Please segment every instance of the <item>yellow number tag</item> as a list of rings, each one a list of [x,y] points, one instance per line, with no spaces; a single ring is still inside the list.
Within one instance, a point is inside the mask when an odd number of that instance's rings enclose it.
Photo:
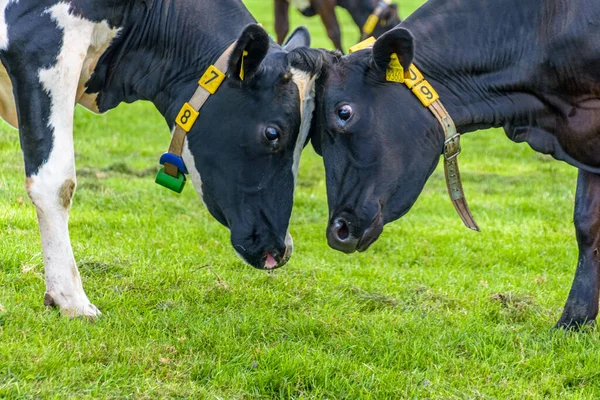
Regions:
[[[375,29],[379,20],[379,17],[374,14],[371,14],[367,19],[363,27],[363,33],[370,35]]]
[[[176,118],[175,122],[186,132],[189,132],[198,116],[199,112],[194,109],[190,104],[186,102],[182,107],[179,113]]]
[[[402,83],[405,81],[404,74],[404,69],[400,63],[396,53],[391,54],[390,62],[386,71],[386,80],[392,82],[398,82]]]
[[[414,94],[418,97],[422,104],[426,107],[428,107],[437,100],[439,99],[439,95],[437,93],[429,83],[428,81],[424,80],[415,86],[411,89]]]
[[[377,40],[373,37],[369,37],[363,41],[351,47],[348,52],[349,54],[372,46],[372,44]]]
[[[411,77],[407,77],[404,82],[409,89],[411,89],[416,85],[421,82],[424,78],[423,76],[413,63],[411,65],[408,71]]]
[[[205,72],[199,80],[198,84],[209,92],[209,93],[214,94],[221,84],[225,78],[225,74],[220,71],[212,64]]]

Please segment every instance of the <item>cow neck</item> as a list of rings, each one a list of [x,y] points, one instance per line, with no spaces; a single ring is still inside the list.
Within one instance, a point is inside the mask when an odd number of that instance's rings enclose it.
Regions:
[[[433,0],[426,4],[402,22],[402,26],[410,31],[415,39],[415,62],[439,93],[455,123],[459,133],[510,125],[529,125],[533,119],[545,112],[543,103],[535,96],[536,89],[529,73],[539,53],[535,48],[540,40],[533,27],[535,23],[533,16],[539,14],[539,2],[512,0],[513,4],[504,4],[490,7],[487,2]],[[500,8],[504,10],[519,10],[519,13],[497,12]],[[528,23],[517,23],[520,17]],[[486,34],[481,34],[484,26]]]
[[[199,111],[211,95],[215,94],[220,86],[226,78],[227,70],[227,63],[236,44],[235,41],[221,54],[214,64],[210,65],[198,80],[198,84],[194,93],[189,100],[182,105],[175,119],[172,138],[168,152],[161,157],[160,162],[164,166],[158,173],[155,182],[178,193],[182,191],[186,180],[185,176],[188,172],[183,160],[182,155],[187,133],[191,130],[196,120],[199,116]]]
[[[139,100],[151,101],[172,128],[179,107],[174,106],[188,100],[195,90],[198,78],[225,50],[236,39],[247,24],[255,23],[254,19],[241,2],[230,0],[221,0],[217,2],[199,2],[195,0],[153,0],[148,9],[135,8],[122,27],[118,37],[101,58],[90,82],[92,86],[90,92],[99,92],[97,99],[98,109],[103,112],[113,108],[122,102],[130,103]],[[235,21],[234,26],[224,21]]]

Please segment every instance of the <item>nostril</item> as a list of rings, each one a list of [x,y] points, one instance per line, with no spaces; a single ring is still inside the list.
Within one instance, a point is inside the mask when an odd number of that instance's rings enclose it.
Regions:
[[[347,222],[343,219],[339,218],[335,220],[334,225],[334,230],[338,239],[341,241],[345,241],[349,238],[350,234]]]

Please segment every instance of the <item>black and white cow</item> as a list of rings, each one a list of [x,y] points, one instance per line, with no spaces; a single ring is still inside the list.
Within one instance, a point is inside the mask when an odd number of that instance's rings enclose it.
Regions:
[[[469,0],[430,0],[397,27],[381,36],[373,45],[342,58],[333,57],[327,76],[323,78],[324,94],[317,93],[318,104],[313,143],[323,156],[326,169],[330,218],[327,234],[330,246],[345,252],[364,251],[377,239],[386,223],[396,220],[409,211],[438,162],[448,137],[439,121],[450,121],[439,117],[445,112],[453,119],[458,133],[502,126],[513,141],[526,142],[533,148],[579,168],[574,218],[579,255],[575,279],[558,326],[571,327],[593,321],[598,315],[600,279],[600,3],[596,0],[505,0],[491,1]],[[427,105],[436,98],[435,90],[444,106]],[[408,76],[395,75],[401,64]],[[457,172],[447,180],[460,178]],[[452,160],[446,153],[446,163]]]
[[[95,316],[100,312],[86,297],[73,255],[68,230],[69,209],[76,184],[72,131],[74,107],[78,103],[95,112],[104,112],[122,103],[148,99],[154,104],[172,130],[179,110],[197,89],[199,77],[232,43],[236,42],[228,62],[228,76],[215,94],[208,99],[187,138],[183,158],[195,187],[212,215],[230,230],[233,247],[246,262],[257,268],[275,268],[284,264],[292,253],[292,241],[288,229],[300,152],[305,144],[313,106],[314,74],[300,56],[293,68],[290,63],[296,58],[290,51],[310,43],[307,31],[299,28],[284,49],[274,43],[239,0],[1,0],[0,16],[0,114],[9,124],[18,127],[25,164],[27,193],[36,207],[41,233],[46,279],[45,304],[58,306],[66,316]]]

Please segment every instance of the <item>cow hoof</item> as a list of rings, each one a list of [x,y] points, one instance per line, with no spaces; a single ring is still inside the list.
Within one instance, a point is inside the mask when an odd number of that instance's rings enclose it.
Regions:
[[[595,319],[580,318],[582,319],[565,319],[561,318],[557,323],[554,328],[557,329],[561,329],[569,331],[578,331],[582,330],[587,327],[591,327],[595,326]]]
[[[72,319],[76,317],[97,318],[101,315],[100,311],[95,305],[91,304],[85,295],[78,298],[68,299],[64,296],[54,296],[46,292],[44,299],[44,304],[47,306],[54,306],[59,307],[61,315]],[[61,299],[63,301],[57,301],[57,299]]]

